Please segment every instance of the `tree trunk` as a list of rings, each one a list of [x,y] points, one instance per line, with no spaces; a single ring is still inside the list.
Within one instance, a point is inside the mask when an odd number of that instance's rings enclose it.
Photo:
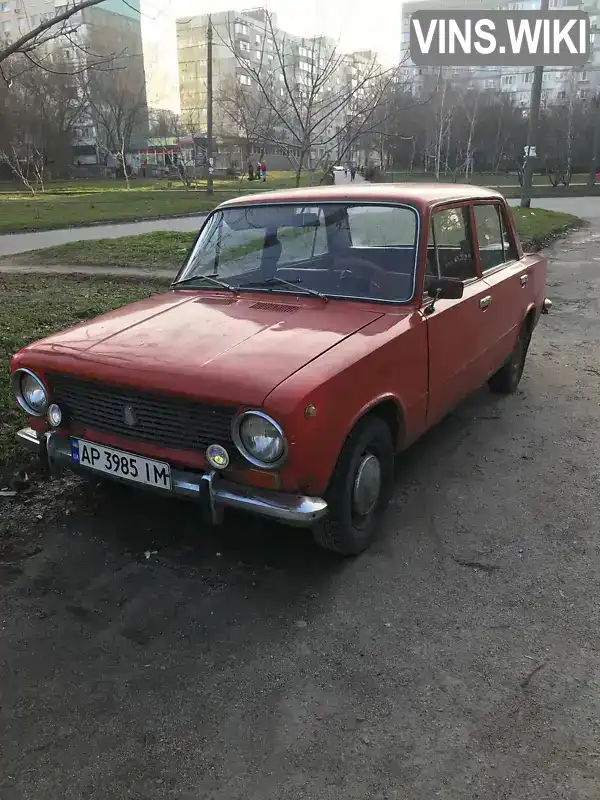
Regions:
[[[589,170],[587,184],[587,189],[594,189],[597,170],[597,159],[600,142],[600,99],[597,97],[593,99],[594,105],[593,133],[589,164]]]
[[[301,176],[302,171],[303,167],[304,153],[302,153],[296,169],[295,184],[297,188],[300,186]]]
[[[444,79],[441,99],[439,117],[439,124],[435,157],[435,179],[439,181],[440,175],[442,142],[444,130],[444,103],[446,87],[446,83]]]

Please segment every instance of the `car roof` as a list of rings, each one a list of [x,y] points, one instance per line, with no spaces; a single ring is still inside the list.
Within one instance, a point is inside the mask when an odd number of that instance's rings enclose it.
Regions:
[[[242,206],[250,204],[268,204],[329,201],[350,202],[400,202],[421,207],[434,205],[441,202],[496,198],[503,199],[503,195],[496,191],[485,187],[459,184],[427,183],[361,183],[354,185],[332,185],[273,190],[259,193],[250,193],[220,203],[219,208]]]

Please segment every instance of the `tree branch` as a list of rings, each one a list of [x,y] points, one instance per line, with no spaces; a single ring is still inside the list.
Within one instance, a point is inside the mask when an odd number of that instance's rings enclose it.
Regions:
[[[39,36],[45,33],[61,23],[69,19],[80,11],[92,6],[99,4],[105,0],[82,0],[64,11],[45,21],[0,51],[0,64],[10,56],[16,53],[28,51],[38,46],[41,42],[37,40]],[[54,35],[59,36],[60,32]],[[45,41],[50,40],[46,37]]]

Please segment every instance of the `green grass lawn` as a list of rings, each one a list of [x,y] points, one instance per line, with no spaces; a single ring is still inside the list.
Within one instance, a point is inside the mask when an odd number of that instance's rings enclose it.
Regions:
[[[168,282],[157,280],[135,280],[63,276],[59,277],[0,275],[0,356],[2,360],[0,371],[0,480],[3,468],[18,468],[30,460],[30,455],[15,443],[14,433],[27,419],[13,400],[9,377],[8,360],[15,352],[29,343],[66,327],[160,291],[168,286]]]
[[[112,267],[139,267],[149,269],[176,269],[180,267],[195,239],[196,233],[168,231],[115,239],[105,239],[75,242],[9,257],[3,260],[20,265],[54,265]],[[562,234],[579,224],[580,220],[572,215],[540,209],[528,209],[512,208],[521,240],[526,248],[536,248],[552,237]]]
[[[291,187],[295,185],[295,174],[290,171],[270,173],[267,182],[242,180],[226,181],[215,181],[213,196],[206,194],[205,183],[199,182],[199,188],[185,189],[180,181],[131,181],[131,187],[128,191],[122,181],[76,181],[50,185],[45,192],[32,195],[23,191],[0,192],[0,234],[20,231],[59,228],[103,222],[130,221],[146,217],[165,217],[181,214],[207,212],[226,199],[253,192]],[[308,176],[303,172],[301,185],[307,185]],[[317,182],[320,175],[314,175]]]
[[[516,207],[511,208],[522,244],[525,249],[537,249],[547,243],[553,238],[563,235],[569,231],[581,226],[584,222],[578,217],[567,213],[535,208],[525,209]]]
[[[553,188],[546,175],[536,174],[533,181],[532,197],[576,197],[600,195],[600,184],[596,184],[591,190],[586,187],[588,174],[575,174],[572,178],[571,185],[567,187],[561,185]],[[521,188],[518,184],[517,176],[514,172],[508,175],[501,173],[496,174],[488,173],[474,174],[468,182],[473,185],[483,186],[499,190],[508,198],[516,198],[521,196]],[[434,178],[431,173],[415,172],[390,171],[385,173],[384,181],[401,183],[406,182],[434,182]],[[445,176],[441,174],[440,183],[452,182],[451,176]],[[459,178],[457,183],[464,183],[464,179]]]
[[[488,172],[484,173],[476,173],[471,176],[468,182],[475,185],[504,187],[505,186],[518,186],[518,179],[516,171],[512,171],[507,174],[503,172],[495,173]],[[411,173],[406,171],[392,170],[384,173],[386,180],[393,182],[430,182],[436,180],[431,172],[415,171]],[[547,175],[535,174],[533,180],[534,187],[554,191]],[[573,174],[571,184],[587,183],[588,174]],[[441,173],[439,181],[443,183],[453,183],[452,176]],[[464,177],[459,176],[456,183],[464,183]]]

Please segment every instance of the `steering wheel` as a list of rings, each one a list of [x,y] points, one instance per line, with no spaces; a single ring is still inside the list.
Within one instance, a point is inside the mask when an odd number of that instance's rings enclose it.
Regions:
[[[366,270],[371,274],[368,276],[369,286],[369,294],[382,296],[387,278],[387,272],[380,266],[368,260],[358,257],[351,256],[347,257],[343,257],[336,261],[335,266],[333,271],[340,272],[340,282],[344,280],[345,276],[349,274],[355,276],[355,271],[365,273]]]

